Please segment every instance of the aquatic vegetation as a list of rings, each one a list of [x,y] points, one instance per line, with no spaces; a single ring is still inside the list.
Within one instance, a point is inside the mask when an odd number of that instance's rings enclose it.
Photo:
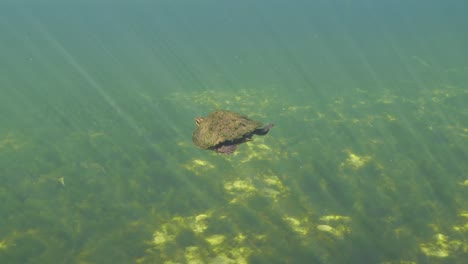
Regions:
[[[434,241],[429,243],[424,243],[420,245],[421,251],[426,255],[432,257],[436,257],[441,258],[448,257],[451,253],[452,252],[457,251],[462,245],[463,244],[459,241],[454,240],[450,241],[447,236],[446,236],[442,234],[437,234],[435,235],[434,236]]]
[[[207,109],[225,108],[226,106],[262,117],[279,109],[280,124],[274,138],[255,138],[255,144],[246,143],[242,149],[227,158],[209,154],[199,158],[187,159],[184,166],[186,170],[205,179],[216,179],[216,186],[220,186],[225,203],[211,207],[210,216],[205,218],[206,212],[197,212],[203,217],[201,228],[195,228],[195,224],[185,224],[173,230],[189,229],[194,233],[200,246],[190,245],[182,249],[185,261],[201,262],[209,255],[216,255],[211,260],[233,261],[232,255],[242,256],[235,260],[241,262],[256,258],[258,249],[250,247],[253,240],[262,245],[263,253],[272,250],[272,235],[262,231],[251,229],[248,223],[236,222],[241,229],[234,231],[211,232],[215,225],[228,225],[228,219],[237,219],[238,207],[255,208],[251,213],[264,227],[272,232],[283,225],[288,227],[290,233],[281,228],[282,232],[300,238],[299,246],[320,248],[317,243],[333,248],[339,245],[346,245],[348,240],[359,238],[362,227],[356,228],[364,215],[372,219],[381,235],[391,241],[400,241],[412,236],[411,230],[430,223],[430,217],[419,217],[416,223],[406,225],[401,219],[409,217],[409,211],[402,205],[415,203],[426,200],[420,190],[416,167],[418,160],[407,159],[412,154],[410,141],[407,148],[395,139],[408,136],[404,128],[409,117],[415,120],[432,115],[430,104],[441,104],[446,99],[426,101],[409,97],[405,98],[387,90],[383,95],[360,90],[367,96],[367,100],[337,97],[319,110],[310,105],[296,105],[286,101],[281,101],[264,93],[265,100],[257,105],[255,100],[262,90],[243,90],[238,94],[209,91],[173,95],[167,99],[181,105],[197,105]],[[409,247],[413,253],[420,252],[428,257],[449,257],[463,249],[463,240],[450,240],[447,235],[439,235],[436,240],[420,243],[410,242],[404,246],[396,242],[393,250],[404,252]],[[330,197],[330,201],[326,200],[318,203],[306,199],[305,188],[294,184],[299,180],[314,179],[314,192],[320,192],[314,197]],[[350,205],[346,215],[334,214],[316,214],[326,204],[333,204],[333,198]],[[298,133],[293,130],[281,131],[281,120],[287,125],[293,119]],[[167,236],[178,246],[176,236],[157,231],[158,241],[166,241],[158,236]],[[446,126],[437,128],[454,135],[462,130]],[[322,260],[340,259],[330,253],[317,253]],[[453,231],[466,234],[465,224],[453,226]],[[409,254],[398,263],[411,263],[417,256]],[[175,253],[166,256],[169,261],[181,261]],[[389,198],[399,196],[401,205],[392,203]],[[410,110],[404,117],[396,105]],[[429,202],[426,207],[437,211],[435,202]],[[304,133],[298,131],[312,131],[311,135],[303,137]],[[328,165],[327,171],[319,164],[325,161]],[[190,144],[178,143],[182,147],[188,149]],[[219,168],[230,168],[220,175]],[[301,210],[285,206],[292,203]],[[396,155],[388,156],[389,151],[395,151]],[[279,216],[273,217],[274,212],[282,212]],[[435,91],[434,96],[446,96]],[[464,181],[456,183],[463,188]],[[154,258],[155,254],[148,254],[148,258]],[[271,167],[263,172],[266,164]],[[226,248],[234,248],[237,252],[230,251]],[[329,142],[323,142],[324,134]],[[191,219],[181,222],[196,222]],[[196,215],[187,217],[195,220]],[[332,128],[331,134],[326,128]]]
[[[240,245],[247,238],[241,233],[228,235],[226,234],[218,234],[208,233],[209,227],[209,222],[217,221],[226,222],[226,217],[222,215],[216,215],[212,212],[206,212],[201,214],[187,217],[175,217],[169,222],[165,223],[157,230],[153,233],[153,239],[149,244],[155,247],[147,249],[148,255],[138,260],[141,262],[155,261],[162,262],[178,262],[178,261],[194,263],[205,263],[207,259],[212,259],[229,261],[239,263],[247,263],[247,259],[253,250]],[[175,246],[173,254],[168,255],[164,252]],[[181,244],[187,245],[184,248]]]
[[[4,210],[9,217],[2,219],[2,226],[9,227],[0,238],[0,252],[17,259],[24,255],[51,262],[57,258],[82,262],[108,262],[112,256],[129,262],[146,263],[234,263],[319,261],[325,263],[343,263],[343,256],[360,260],[363,247],[370,251],[377,263],[412,263],[422,257],[429,259],[464,259],[468,251],[465,164],[460,162],[466,153],[467,129],[462,121],[466,113],[451,105],[460,105],[457,96],[464,96],[463,89],[454,87],[439,87],[412,94],[402,94],[395,90],[370,91],[357,88],[346,96],[338,94],[334,97],[306,100],[282,97],[261,89],[179,92],[169,94],[163,101],[168,117],[139,130],[125,122],[105,122],[36,141],[13,132],[4,134],[0,139],[3,185],[0,190]],[[278,125],[269,137],[256,137],[230,156],[223,156],[210,152],[201,152],[193,146],[191,139],[193,108],[205,113],[217,108],[227,108],[247,114],[258,120],[271,120]],[[147,95],[149,101],[156,102],[160,100]],[[29,220],[34,219],[34,229]]]
[[[247,199],[255,198],[255,196],[261,196],[270,199],[276,203],[280,197],[287,195],[288,190],[277,176],[265,174],[261,174],[252,178],[229,180],[224,183],[224,189],[230,198],[230,203],[246,202]]]
[[[348,155],[347,159],[340,165],[342,168],[347,167],[352,168],[350,169],[356,170],[362,167],[368,163],[371,159],[371,157],[369,156],[360,156],[350,151],[352,150],[345,150],[345,151]]]
[[[2,136],[0,136],[0,151],[5,150],[9,150],[16,151],[22,148],[23,148],[26,143],[24,142],[20,142],[19,139],[18,139],[10,133],[7,134]]]
[[[197,175],[204,175],[215,168],[215,166],[209,162],[204,160],[198,159],[194,159],[183,166],[185,167],[185,168],[193,173]]]
[[[9,246],[7,241],[5,240],[0,240],[0,250],[6,250]]]

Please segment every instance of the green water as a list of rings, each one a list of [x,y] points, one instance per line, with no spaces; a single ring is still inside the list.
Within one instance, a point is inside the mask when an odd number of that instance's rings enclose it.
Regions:
[[[468,62],[467,8],[463,1],[389,1],[385,4],[372,1],[257,1],[137,1],[132,4],[102,1],[62,4],[52,1],[33,4],[22,1],[0,4],[0,263],[463,263],[468,257]],[[196,148],[191,141],[195,116],[207,114],[216,109],[230,109],[265,123],[273,122],[276,126],[266,135],[240,146],[234,155],[228,156]]]

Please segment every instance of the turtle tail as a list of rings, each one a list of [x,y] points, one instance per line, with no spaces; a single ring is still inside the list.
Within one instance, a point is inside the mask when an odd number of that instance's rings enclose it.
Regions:
[[[269,124],[265,126],[262,128],[257,129],[253,132],[257,135],[266,135],[269,131],[274,125],[273,123],[269,123]]]

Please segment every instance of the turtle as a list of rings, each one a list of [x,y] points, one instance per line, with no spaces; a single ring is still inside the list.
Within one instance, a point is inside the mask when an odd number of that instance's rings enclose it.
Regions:
[[[213,150],[219,153],[230,155],[237,149],[237,145],[252,140],[253,135],[266,135],[275,124],[270,123],[264,126],[259,122],[251,119],[246,116],[227,110],[217,110],[212,112],[207,117],[196,117],[195,120],[197,127],[192,136],[193,143],[199,148]]]

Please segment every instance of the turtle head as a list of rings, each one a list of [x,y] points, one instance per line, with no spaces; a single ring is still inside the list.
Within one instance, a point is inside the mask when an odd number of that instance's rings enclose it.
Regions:
[[[196,125],[198,126],[203,122],[204,118],[202,117],[196,117],[195,120]]]

